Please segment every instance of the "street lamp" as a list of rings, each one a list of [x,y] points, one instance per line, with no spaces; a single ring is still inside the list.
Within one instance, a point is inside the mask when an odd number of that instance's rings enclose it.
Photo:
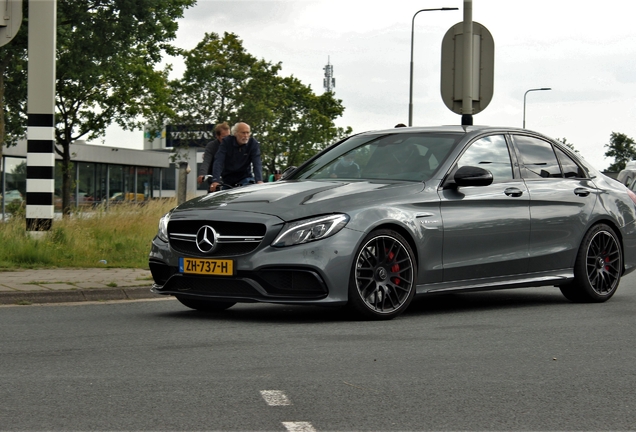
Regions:
[[[416,12],[413,16],[412,20],[411,39],[410,67],[410,79],[409,102],[409,115],[408,126],[412,126],[413,102],[413,63],[414,41],[414,22],[415,18],[420,12],[431,11],[441,11],[458,10],[458,8],[454,8],[442,7],[444,8],[424,9],[420,10]]]
[[[537,91],[548,91],[552,89],[550,88],[534,88],[536,89],[531,89],[527,90],[524,94],[523,113],[523,129],[525,129],[526,121],[525,122],[526,114],[526,96],[528,92]]]

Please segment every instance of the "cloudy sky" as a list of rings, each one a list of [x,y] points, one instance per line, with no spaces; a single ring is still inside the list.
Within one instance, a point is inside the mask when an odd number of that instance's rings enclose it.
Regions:
[[[282,74],[295,76],[319,94],[323,92],[323,68],[330,58],[336,80],[335,92],[346,108],[344,116],[336,121],[339,126],[351,126],[355,132],[391,127],[400,122],[408,123],[410,45],[412,16],[420,9],[454,7],[460,10],[423,12],[415,18],[413,125],[461,124],[461,117],[445,107],[440,95],[440,63],[442,38],[448,29],[463,19],[464,0],[290,0],[284,1],[200,0],[180,21],[176,46],[190,49],[200,42],[205,32],[232,32],[241,37],[247,52],[271,62],[282,62]],[[603,157],[611,132],[619,132],[636,139],[636,2],[632,0],[579,1],[575,0],[472,0],[473,20],[487,27],[495,41],[495,64],[494,95],[487,108],[474,116],[474,124],[522,127],[524,93],[529,89],[549,87],[553,90],[528,93],[526,101],[526,127],[573,144],[586,159],[599,169],[605,169],[612,161]],[[106,136],[105,145],[142,148],[142,132],[126,133],[110,127]],[[178,61],[172,60],[175,75],[183,71]]]

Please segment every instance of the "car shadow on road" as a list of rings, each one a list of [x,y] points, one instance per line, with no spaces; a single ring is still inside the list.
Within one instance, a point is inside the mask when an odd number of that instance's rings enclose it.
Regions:
[[[453,313],[465,311],[485,311],[495,309],[523,308],[542,307],[550,305],[556,306],[570,303],[557,288],[527,288],[529,289],[495,290],[491,291],[437,294],[416,298],[404,314],[420,314]]]
[[[481,311],[488,311],[497,309],[526,308],[553,306],[558,307],[572,303],[565,299],[557,288],[543,288],[538,290],[534,289],[521,289],[466,293],[438,294],[416,298],[402,316],[408,317]],[[345,307],[325,307],[294,305],[284,305],[253,303],[239,303],[226,311],[205,313],[189,309],[177,302],[173,302],[176,310],[164,311],[159,315],[181,320],[194,320],[235,321],[266,323],[284,323],[307,324],[325,322],[352,322],[363,321]]]

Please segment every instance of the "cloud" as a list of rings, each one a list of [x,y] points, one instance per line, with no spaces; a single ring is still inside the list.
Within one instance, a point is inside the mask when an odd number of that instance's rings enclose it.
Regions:
[[[231,1],[200,0],[179,22],[177,46],[191,50],[202,38],[205,32],[233,32],[241,38],[247,51],[256,57],[282,64],[282,75],[293,75],[318,93],[322,92],[323,67],[330,58],[336,80],[336,97],[343,100],[346,110],[338,125],[353,127],[356,132],[407,122],[408,111],[411,28],[413,15],[422,8],[459,7],[458,11],[435,11],[419,13],[414,22],[414,124],[460,124],[460,117],[447,109],[440,97],[440,50],[442,38],[448,29],[463,18],[463,1],[438,1],[402,0],[398,2],[345,0]],[[554,137],[567,137],[598,169],[607,166],[603,147],[612,130],[636,137],[636,72],[636,31],[632,21],[636,11],[636,3],[631,0],[609,0],[598,2],[539,0],[524,2],[505,0],[473,0],[473,19],[488,28],[495,40],[495,90],[491,104],[474,118],[475,124],[522,126],[523,96],[527,89],[552,86],[553,91],[529,95],[527,102],[527,125]],[[175,63],[175,73],[179,73],[179,65]]]

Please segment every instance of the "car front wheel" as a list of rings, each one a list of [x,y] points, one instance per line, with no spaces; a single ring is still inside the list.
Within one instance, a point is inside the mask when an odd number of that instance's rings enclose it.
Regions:
[[[181,296],[177,296],[178,301],[182,303],[183,305],[195,310],[203,312],[217,312],[225,310],[231,307],[236,304],[236,302],[214,301],[210,300],[206,300],[194,299],[186,297]]]
[[[349,291],[349,307],[366,319],[385,320],[394,318],[407,308],[414,296],[416,288],[416,263],[413,251],[407,241],[397,232],[390,230],[378,230],[371,233],[365,238],[355,256],[350,278]]]
[[[577,256],[574,269],[574,279],[571,283],[559,287],[564,296],[568,299],[575,302],[603,302],[609,299],[617,290],[622,273],[622,253],[620,241],[612,228],[604,224],[600,224],[591,228],[584,237]]]

